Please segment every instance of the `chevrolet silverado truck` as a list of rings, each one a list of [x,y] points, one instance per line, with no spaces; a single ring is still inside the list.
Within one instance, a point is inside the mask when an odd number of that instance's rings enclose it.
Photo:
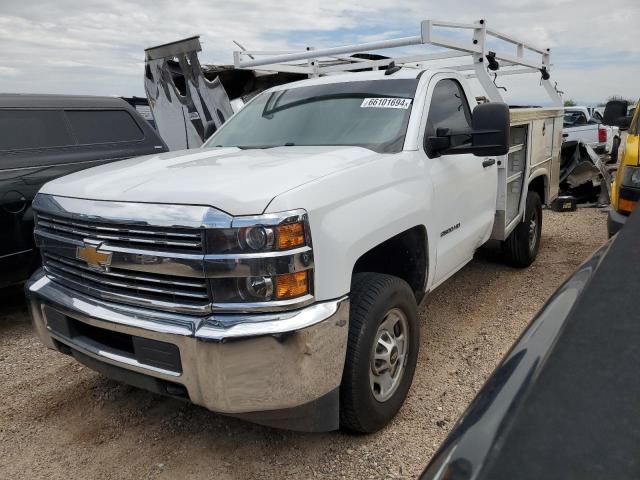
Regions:
[[[540,245],[543,206],[557,197],[562,124],[561,99],[549,84],[549,53],[514,40],[519,55],[485,52],[483,36],[491,34],[483,21],[467,26],[475,36],[463,45],[455,43],[451,58],[470,53],[475,73],[488,88],[490,102],[478,105],[462,69],[427,67],[413,58],[358,61],[344,68],[368,71],[348,72],[318,71],[314,60],[292,65],[291,61],[408,44],[447,44],[434,30],[461,25],[426,21],[416,37],[253,60],[268,70],[308,68],[310,79],[278,86],[261,93],[223,124],[200,149],[145,156],[76,173],[46,184],[33,201],[36,218],[35,236],[44,264],[25,287],[35,328],[43,343],[117,380],[201,405],[213,411],[276,427],[312,431],[342,429],[373,433],[392,420],[407,396],[416,367],[420,334],[417,303],[471,260],[476,250],[491,239],[501,241],[508,263],[523,268],[534,262]],[[539,74],[557,108],[509,110],[486,71],[503,61]],[[543,55],[540,69],[521,53],[525,46]],[[428,52],[421,61],[435,58]]]

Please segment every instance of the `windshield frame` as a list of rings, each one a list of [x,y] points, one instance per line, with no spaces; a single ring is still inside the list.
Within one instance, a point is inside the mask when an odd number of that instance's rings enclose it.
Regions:
[[[203,144],[200,148],[226,148],[261,149],[295,145],[278,145],[244,146],[239,145],[229,146],[215,146],[215,140],[230,124],[235,121],[235,117],[257,100],[265,96],[288,90],[301,89],[326,89],[324,93],[311,95],[305,100],[294,102],[299,104],[312,103],[323,99],[384,97],[411,98],[411,104],[407,109],[397,136],[388,142],[372,144],[333,143],[329,144],[301,144],[296,146],[317,146],[321,147],[332,146],[361,147],[380,153],[397,153],[403,150],[407,139],[408,128],[412,113],[419,82],[419,78],[407,78],[389,79],[383,78],[352,81],[333,82],[307,85],[296,85],[297,82],[282,85],[262,92],[256,95],[231,117]],[[403,87],[407,90],[400,95],[394,95],[384,92]],[[287,108],[276,107],[275,113]],[[269,104],[269,100],[265,104],[266,109]]]

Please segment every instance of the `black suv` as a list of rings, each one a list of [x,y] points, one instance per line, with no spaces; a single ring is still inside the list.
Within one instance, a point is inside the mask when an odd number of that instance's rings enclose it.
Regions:
[[[0,94],[0,287],[26,280],[38,265],[39,259],[33,242],[33,214],[30,202],[42,185],[49,181],[76,171],[114,161],[142,155],[164,152],[169,150],[158,134],[133,108],[120,98],[79,96]]]

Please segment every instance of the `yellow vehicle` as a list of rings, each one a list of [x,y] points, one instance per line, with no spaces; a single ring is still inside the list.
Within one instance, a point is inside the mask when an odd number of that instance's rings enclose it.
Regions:
[[[629,215],[634,209],[640,199],[640,110],[640,100],[635,109],[627,134],[627,138],[621,153],[618,171],[612,186],[611,197],[611,206],[607,224],[609,236],[615,235],[625,223]]]

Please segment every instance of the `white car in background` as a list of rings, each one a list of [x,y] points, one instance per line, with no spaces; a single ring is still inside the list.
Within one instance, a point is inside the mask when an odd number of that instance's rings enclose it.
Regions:
[[[572,107],[565,107],[564,111],[563,132],[564,141],[570,141],[577,140],[589,145],[596,151],[600,153],[604,152],[610,154],[611,158],[617,158],[617,154],[620,143],[620,137],[619,128],[615,126],[608,126],[603,124],[603,114],[597,109],[593,110],[593,114],[590,114],[589,108],[585,106],[576,106]]]

